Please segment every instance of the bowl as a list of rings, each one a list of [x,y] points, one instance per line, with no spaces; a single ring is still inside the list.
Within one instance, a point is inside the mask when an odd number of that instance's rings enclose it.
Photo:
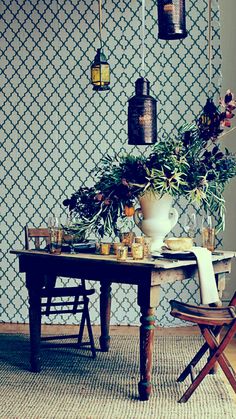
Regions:
[[[173,238],[168,238],[164,241],[166,246],[171,250],[174,251],[190,251],[193,246],[193,242],[192,238],[186,237],[179,237],[181,238],[175,237],[171,237]]]

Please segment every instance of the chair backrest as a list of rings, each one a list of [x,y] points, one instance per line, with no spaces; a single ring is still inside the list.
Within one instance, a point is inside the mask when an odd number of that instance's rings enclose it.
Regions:
[[[38,250],[42,248],[42,245],[44,247],[49,244],[49,232],[48,228],[29,228],[27,225],[25,228],[25,249],[28,250],[31,248],[31,244],[33,241],[34,245],[34,248]]]

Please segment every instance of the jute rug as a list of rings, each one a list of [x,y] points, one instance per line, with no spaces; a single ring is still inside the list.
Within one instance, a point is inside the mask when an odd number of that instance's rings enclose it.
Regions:
[[[117,418],[134,419],[138,418],[173,419],[198,419],[219,418],[236,419],[236,406],[232,400],[231,388],[223,382],[220,371],[216,376],[208,376],[189,401],[185,404],[176,403],[186,388],[186,383],[176,383],[176,378],[199,347],[202,342],[198,336],[186,337],[157,337],[154,355],[153,380],[153,391],[149,401],[142,402],[138,399],[139,363],[139,342],[136,336],[113,336],[110,353],[98,353],[95,360],[90,357],[90,352],[67,348],[42,349],[43,371],[39,374],[35,374],[29,371],[29,344],[28,337],[24,335],[0,335],[0,418],[31,419],[56,418],[110,419]],[[98,339],[95,344],[98,348]]]

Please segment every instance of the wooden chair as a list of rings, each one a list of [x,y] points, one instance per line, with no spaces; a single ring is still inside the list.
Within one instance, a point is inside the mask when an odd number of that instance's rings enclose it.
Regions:
[[[225,355],[224,351],[236,333],[236,291],[228,307],[211,307],[195,306],[172,300],[170,301],[171,307],[171,315],[182,320],[194,323],[198,325],[205,340],[206,341],[185,369],[178,378],[177,381],[180,382],[184,381],[189,374],[191,377],[192,383],[178,402],[182,403],[187,401],[207,374],[211,371],[215,363],[218,362],[235,392],[236,392],[236,374]],[[199,373],[196,375],[194,368],[207,351],[210,350],[210,353],[206,363]],[[226,327],[226,333],[220,342],[220,332],[225,325]]]
[[[76,346],[79,348],[89,346],[91,350],[94,359],[96,356],[94,341],[88,308],[89,300],[88,296],[94,294],[95,290],[91,289],[87,290],[85,286],[85,280],[81,279],[79,286],[56,287],[56,277],[47,275],[44,280],[45,281],[44,286],[42,289],[41,298],[41,314],[44,315],[49,316],[53,314],[66,314],[70,313],[74,314],[78,313],[82,314],[80,326],[78,335],[67,335],[46,337],[42,337],[42,340],[52,341],[60,339],[77,338]],[[46,228],[29,228],[26,225],[25,230],[25,249],[30,250],[32,241],[34,244],[34,249],[40,250],[45,249],[45,244],[49,245],[49,230]],[[86,322],[87,326],[89,341],[87,342],[82,342],[85,324]]]

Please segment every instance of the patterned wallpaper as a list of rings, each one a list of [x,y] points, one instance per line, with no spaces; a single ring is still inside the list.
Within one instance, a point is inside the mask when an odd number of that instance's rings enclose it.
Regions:
[[[134,82],[140,76],[141,60],[141,0],[103,0],[103,38],[105,42],[105,52],[111,66],[111,91],[94,92],[90,84],[90,67],[99,46],[98,31],[98,0],[2,0],[0,4],[0,66],[1,100],[0,119],[2,172],[1,195],[1,244],[2,262],[1,285],[1,322],[28,322],[27,293],[24,283],[24,275],[18,273],[18,260],[8,252],[13,248],[22,248],[24,241],[23,229],[25,224],[37,226],[44,225],[51,211],[56,211],[65,217],[62,201],[82,184],[91,185],[96,178],[96,167],[102,155],[129,152],[138,153],[150,153],[148,147],[132,147],[127,145],[127,99],[134,95]],[[163,41],[157,39],[157,13],[156,0],[146,0],[146,20],[145,55],[146,75],[150,82],[152,95],[158,99],[158,136],[172,132],[185,121],[191,122],[199,113],[206,100],[207,88],[209,83],[207,35],[208,21],[208,1],[186,0],[188,37],[180,41]],[[113,285],[112,323],[134,324],[139,322],[135,287]],[[168,285],[163,288],[162,301],[157,313],[162,325],[169,325],[174,321],[169,315],[169,299],[177,296],[192,301],[198,294],[198,284],[190,279],[184,283]],[[218,0],[213,5],[212,27],[213,31],[213,90],[216,100],[219,93],[221,60],[220,53]],[[92,301],[91,317],[93,323],[99,323],[98,300],[97,294]],[[50,320],[55,323],[77,323],[77,318],[55,316]],[[177,229],[180,233],[186,202],[175,202],[181,216]],[[70,280],[62,278],[61,282],[66,283]]]

